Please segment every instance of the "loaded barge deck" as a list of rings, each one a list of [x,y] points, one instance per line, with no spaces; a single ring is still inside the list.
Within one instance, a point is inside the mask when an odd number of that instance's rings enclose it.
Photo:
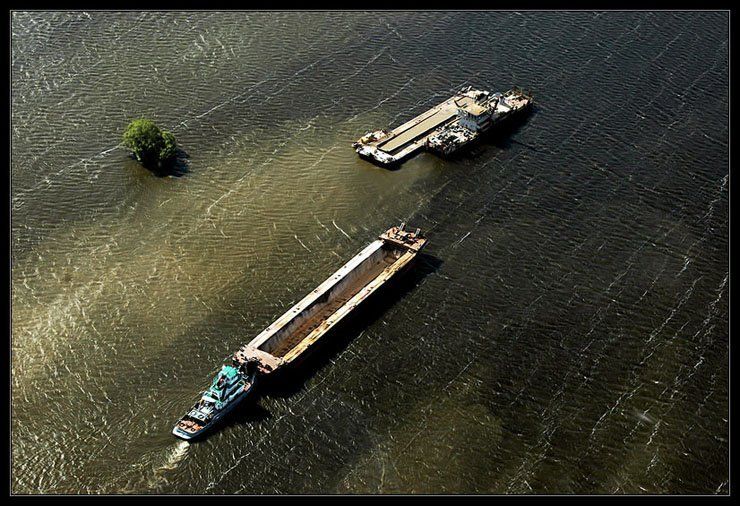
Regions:
[[[468,88],[392,130],[379,130],[367,133],[352,145],[360,156],[382,166],[394,166],[420,151],[424,149],[443,155],[450,155],[475,141],[487,131],[528,108],[533,102],[531,94],[515,88],[503,93],[492,93]]]

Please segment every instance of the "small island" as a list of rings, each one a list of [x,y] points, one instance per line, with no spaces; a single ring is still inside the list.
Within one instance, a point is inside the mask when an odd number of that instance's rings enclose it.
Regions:
[[[127,127],[123,135],[123,145],[132,150],[134,156],[143,166],[151,170],[159,172],[169,170],[175,162],[177,153],[177,146],[175,137],[171,132],[160,129],[152,120],[142,118],[134,120]]]

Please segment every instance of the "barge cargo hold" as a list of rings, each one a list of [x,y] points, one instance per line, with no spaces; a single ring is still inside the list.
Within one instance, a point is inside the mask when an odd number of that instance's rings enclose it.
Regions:
[[[379,288],[411,263],[426,243],[419,230],[407,231],[403,223],[400,227],[392,227],[365,248],[235,354],[233,359],[240,364],[253,360],[258,363],[258,370],[263,374],[271,374],[301,357],[334,326]]]
[[[360,157],[386,167],[397,165],[420,150],[425,149],[445,156],[456,152],[477,140],[488,131],[529,108],[533,102],[532,95],[517,88],[512,89],[504,93],[494,93],[468,88],[436,106],[392,130],[379,130],[367,133],[352,145]]]
[[[380,288],[411,265],[427,242],[418,229],[411,231],[403,223],[399,226],[390,228],[270,325],[231,357],[231,368],[243,376],[244,390],[247,394],[259,377],[273,374],[305,357],[323,336]],[[182,422],[190,420],[185,415],[174,428],[173,434],[184,439],[191,439],[196,436],[189,425]],[[209,420],[196,420],[199,434],[212,425]],[[236,402],[241,402],[247,395],[237,397]]]

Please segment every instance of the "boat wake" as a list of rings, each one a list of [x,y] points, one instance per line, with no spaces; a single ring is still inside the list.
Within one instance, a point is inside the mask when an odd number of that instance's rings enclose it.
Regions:
[[[186,458],[191,447],[190,443],[184,440],[180,440],[171,447],[167,453],[164,463],[155,468],[152,476],[148,482],[149,489],[156,489],[161,486],[170,483],[166,476],[169,472],[177,469]]]

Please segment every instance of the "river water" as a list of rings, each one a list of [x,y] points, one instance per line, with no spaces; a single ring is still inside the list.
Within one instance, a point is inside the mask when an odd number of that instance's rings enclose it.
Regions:
[[[729,17],[727,12],[302,12],[14,12],[11,17],[12,492],[21,493],[728,493],[728,272],[728,53]],[[430,243],[417,268],[348,326],[288,384],[267,389],[204,442],[189,444],[170,435],[174,421],[189,407],[225,358],[387,228],[403,220],[426,231]],[[515,84],[533,90],[538,108],[514,130],[453,161],[423,153],[392,172],[359,160],[349,144],[370,129],[395,126],[468,84],[500,92]],[[182,177],[159,177],[142,168],[117,144],[129,119],[146,116],[173,132],[189,158]]]

